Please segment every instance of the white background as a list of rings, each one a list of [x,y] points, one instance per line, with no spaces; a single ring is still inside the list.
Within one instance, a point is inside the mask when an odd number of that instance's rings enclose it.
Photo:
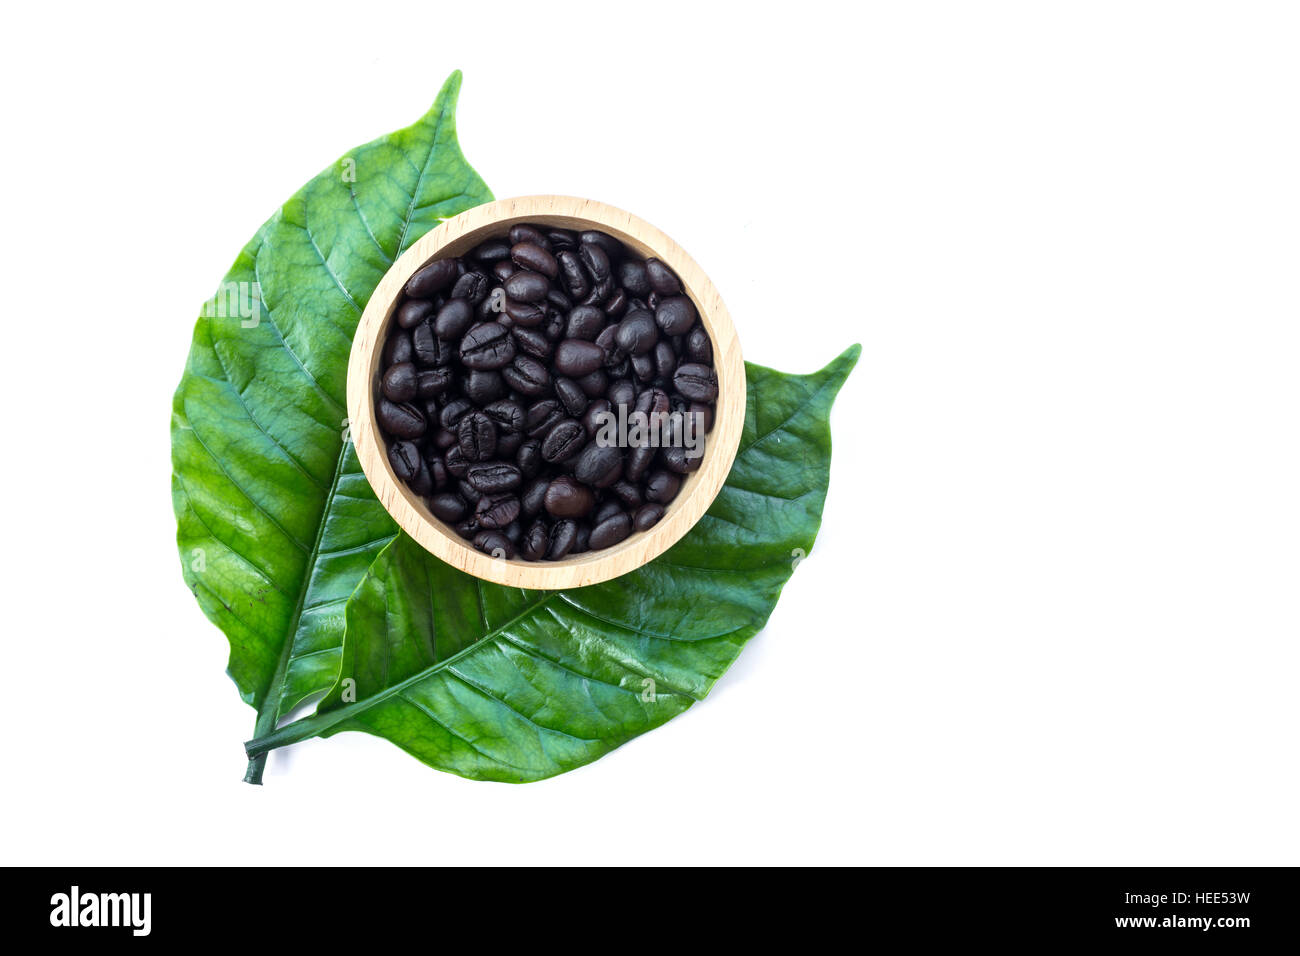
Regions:
[[[27,4],[7,11],[4,98],[6,316],[4,520],[5,765],[0,851],[7,863],[549,863],[1250,864],[1300,863],[1295,807],[1300,556],[1300,160],[1298,22],[1285,5],[1176,3],[821,4],[781,4],[411,4],[102,5]],[[198,310],[254,229],[306,180],[355,145],[414,121],[455,67],[465,71],[458,123],[464,152],[499,197],[549,191],[597,197],[641,214],[681,241],[716,281],[736,318],[747,358],[791,371],[812,371],[856,340],[865,351],[836,408],[834,465],[822,534],[764,630],[704,704],[591,766],[522,788],[471,782],[426,768],[382,740],[348,734],[273,755],[262,789],[240,782],[253,716],[224,674],[226,643],[181,582],[169,496],[168,410]]]

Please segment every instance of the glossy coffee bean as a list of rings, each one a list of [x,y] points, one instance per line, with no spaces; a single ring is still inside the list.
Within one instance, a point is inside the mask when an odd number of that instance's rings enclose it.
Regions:
[[[649,444],[629,449],[624,470],[624,476],[628,481],[641,482],[656,458],[658,450]],[[648,497],[648,490],[645,495]]]
[[[444,492],[431,496],[428,500],[429,510],[437,517],[445,522],[452,523],[459,521],[465,516],[468,510],[466,503],[459,495],[451,492]]]
[[[384,374],[381,381],[381,390],[386,398],[391,402],[399,404],[410,401],[416,397],[418,392],[418,376],[414,365],[408,362],[391,366]]]
[[[520,555],[527,560],[542,560],[546,555],[550,543],[547,528],[544,522],[536,521],[527,530],[520,545]]]
[[[657,258],[646,259],[645,267],[651,290],[661,296],[670,296],[679,294],[681,290],[680,282],[675,274]]]
[[[501,370],[501,375],[510,388],[524,396],[537,397],[549,393],[551,386],[550,375],[545,366],[536,359],[526,355],[516,355],[511,364]]]
[[[519,351],[533,357],[544,361],[550,359],[554,349],[553,345],[543,332],[535,328],[515,327],[511,333],[515,340]]]
[[[668,504],[674,499],[680,489],[681,479],[677,474],[663,470],[659,470],[650,473],[646,480],[646,489],[645,496],[647,501],[662,504]]]
[[[696,311],[689,298],[683,295],[667,296],[659,302],[654,317],[659,328],[668,336],[683,335],[690,330],[696,320]]]
[[[505,240],[488,240],[477,247],[470,253],[470,257],[481,262],[493,262],[504,259],[508,259],[510,254],[510,243]]]
[[[412,332],[411,337],[414,359],[425,367],[441,367],[449,364],[452,359],[452,348],[445,342],[438,340],[430,323],[426,322],[417,326]]]
[[[456,259],[441,259],[424,266],[409,279],[404,289],[408,296],[415,299],[428,299],[447,288],[458,278],[459,270]]]
[[[398,324],[401,328],[409,330],[427,320],[435,311],[432,303],[426,300],[409,299],[397,310],[396,317]]]
[[[606,418],[612,409],[611,404],[607,399],[595,399],[588,407],[581,417],[588,440],[594,439]]]
[[[601,446],[598,440],[590,443],[584,448],[575,465],[574,475],[579,481],[596,488],[603,488],[612,484],[622,476],[623,462],[623,450],[615,446]]]
[[[551,529],[547,554],[547,558],[551,560],[560,560],[569,554],[573,547],[577,536],[577,525],[574,520],[562,519],[555,522]]]
[[[597,247],[603,250],[610,259],[620,259],[625,255],[626,251],[622,243],[606,233],[596,230],[588,230],[580,233],[579,238],[581,243]]]
[[[461,362],[468,368],[484,370],[499,369],[509,364],[516,352],[514,341],[506,327],[498,323],[484,323],[473,328],[461,339],[459,349]]]
[[[636,510],[633,519],[635,530],[643,532],[648,530],[656,524],[663,516],[665,512],[663,505],[656,503],[647,503]]]
[[[462,383],[462,391],[466,398],[476,405],[481,407],[497,400],[506,395],[508,390],[506,382],[499,371],[472,370]]]
[[[507,296],[505,300],[505,313],[511,320],[513,325],[526,328],[532,328],[540,326],[545,322],[547,315],[547,308],[543,303],[522,301]]]
[[[611,266],[609,254],[599,245],[594,243],[582,243],[578,251],[579,260],[594,284],[600,284],[611,277]]]
[[[574,417],[579,417],[584,413],[589,404],[589,398],[580,386],[570,378],[560,377],[555,379],[553,387],[556,396],[569,414]]]
[[[589,547],[594,550],[606,548],[625,540],[631,533],[633,529],[632,521],[628,514],[620,510],[615,514],[595,525],[590,533]]]
[[[516,464],[525,478],[533,478],[542,470],[544,460],[541,453],[541,442],[536,439],[522,440],[522,433],[515,433],[520,435],[521,443],[515,454]]]
[[[457,440],[462,454],[467,461],[474,462],[485,461],[492,458],[496,451],[497,437],[496,426],[486,414],[480,411],[474,411],[462,418],[456,427]]]
[[[384,357],[385,366],[412,361],[414,357],[414,352],[410,333],[399,329],[393,331],[385,348]]]
[[[661,449],[660,458],[667,469],[679,474],[687,474],[698,470],[703,460],[702,454],[697,453],[703,449],[693,450],[678,446],[672,446]]]
[[[439,416],[439,422],[443,428],[454,431],[462,418],[475,409],[470,401],[460,398],[454,398],[442,407]]]
[[[716,400],[718,393],[718,384],[716,376],[712,368],[698,363],[686,363],[678,366],[673,375],[673,386],[679,394],[692,401],[709,402]]]
[[[557,345],[554,356],[554,367],[563,375],[574,378],[581,377],[602,367],[605,360],[605,352],[595,343],[577,339],[565,339]]]
[[[554,426],[545,437],[541,447],[542,458],[547,462],[553,463],[565,460],[581,451],[587,442],[585,430],[580,422],[573,419],[565,419]]]
[[[695,363],[706,364],[712,364],[712,347],[707,333],[701,325],[697,324],[687,334],[685,344],[686,358]]]
[[[631,355],[641,355],[653,349],[658,339],[658,329],[655,318],[647,311],[638,310],[630,313],[622,320],[617,328],[615,339],[618,348]]]
[[[489,530],[476,533],[473,537],[473,545],[479,550],[496,558],[511,559],[515,557],[517,553],[515,545],[508,536],[498,531]]]
[[[556,254],[560,275],[565,288],[570,296],[578,300],[583,299],[591,290],[591,282],[576,253],[571,249],[565,249]]]
[[[607,322],[606,313],[598,307],[585,305],[579,305],[568,313],[565,333],[567,338],[594,341],[603,330]]]
[[[527,269],[541,274],[552,279],[558,275],[558,264],[554,256],[538,241],[525,241],[514,244],[511,249],[511,259],[522,269]]]
[[[580,518],[590,513],[595,505],[595,497],[591,490],[572,477],[565,475],[561,475],[550,482],[544,497],[544,508],[554,518]]]
[[[527,408],[525,420],[525,432],[529,438],[542,439],[556,423],[565,417],[564,411],[559,402],[553,399],[544,399],[531,405]]]
[[[423,399],[428,399],[443,393],[451,387],[454,381],[454,373],[448,365],[440,368],[421,370],[417,373],[417,395]]]
[[[473,308],[466,298],[452,298],[439,309],[433,325],[436,337],[444,341],[458,340],[466,332],[474,318]]]
[[[507,296],[520,302],[534,303],[544,301],[550,288],[550,284],[547,278],[541,274],[524,269],[517,272],[505,281],[504,288]]]
[[[476,271],[469,271],[458,278],[450,293],[450,297],[454,299],[458,298],[467,300],[471,305],[477,305],[487,297],[492,286],[492,281],[486,274]]]
[[[487,404],[482,410],[503,432],[520,432],[524,429],[525,417],[525,412],[523,407],[519,402],[509,399],[504,399]]]
[[[418,473],[423,464],[423,460],[418,447],[413,441],[397,441],[390,446],[388,452],[389,461],[396,476],[403,481],[410,482]]]
[[[376,409],[376,418],[383,429],[398,438],[411,439],[422,437],[427,429],[427,422],[423,413],[413,405],[407,403],[397,404],[381,398]]]
[[[546,249],[550,249],[550,241],[543,229],[529,224],[520,223],[512,226],[509,232],[509,240],[512,245],[528,242],[536,244]]]
[[[545,494],[549,486],[549,479],[542,477],[535,477],[526,484],[521,495],[521,509],[524,516],[533,517],[542,513],[544,507]]]

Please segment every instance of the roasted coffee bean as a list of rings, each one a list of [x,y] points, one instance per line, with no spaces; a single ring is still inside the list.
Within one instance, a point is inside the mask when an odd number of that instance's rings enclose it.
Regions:
[[[509,242],[513,245],[529,242],[536,244],[545,249],[550,249],[550,241],[543,230],[532,225],[520,223],[512,226],[509,232]]]
[[[595,525],[590,534],[589,547],[594,550],[606,548],[625,540],[633,530],[632,519],[622,510]]]
[[[544,497],[544,505],[547,512],[555,518],[580,518],[590,513],[595,503],[595,497],[591,490],[569,475],[561,475],[550,482]]]
[[[477,247],[471,252],[470,257],[482,262],[492,262],[510,258],[510,243],[504,240],[488,240]]]
[[[596,306],[603,308],[605,302],[614,292],[613,280],[607,277],[594,283],[591,292],[581,300],[581,304]]]
[[[535,477],[525,485],[521,500],[521,508],[524,515],[529,516],[535,516],[543,512],[545,495],[550,483],[549,479],[542,477]]]
[[[633,519],[635,530],[643,532],[648,530],[652,527],[664,516],[665,508],[659,503],[647,503],[636,510]]]
[[[557,341],[564,337],[565,325],[566,324],[564,314],[557,310],[549,312],[546,319],[540,329],[548,339],[553,342]]]
[[[546,237],[549,241],[551,250],[557,250],[574,248],[579,241],[578,234],[572,231],[558,228],[552,228],[545,231]]]
[[[398,438],[413,439],[423,436],[427,429],[427,422],[424,415],[417,407],[408,403],[396,404],[385,399],[380,399],[375,413],[379,423],[384,430]]]
[[[460,360],[467,368],[484,370],[499,369],[509,364],[514,357],[516,349],[514,341],[506,327],[498,323],[484,323],[469,330],[460,342]]]
[[[569,554],[575,542],[577,534],[577,525],[573,520],[563,519],[555,522],[550,531],[547,558],[551,560],[560,560]]]
[[[486,274],[476,271],[468,271],[457,279],[449,296],[454,299],[465,299],[473,305],[477,305],[487,297],[492,286],[492,281]]]
[[[555,424],[565,417],[564,411],[559,402],[553,399],[545,399],[530,405],[527,409],[525,420],[525,432],[529,438],[542,439]]]
[[[645,262],[628,259],[620,263],[617,272],[617,278],[620,285],[630,296],[642,298],[651,293],[652,289]]]
[[[654,316],[656,323],[665,334],[672,336],[684,334],[689,331],[696,319],[696,311],[689,298],[683,295],[667,296],[659,302]]]
[[[624,290],[616,287],[614,291],[603,303],[603,309],[608,316],[612,318],[617,318],[623,315],[627,308],[628,302],[628,298]]]
[[[381,390],[386,398],[390,401],[398,404],[410,401],[416,397],[418,390],[418,376],[414,365],[408,362],[391,366],[384,374],[381,381]]]
[[[515,340],[519,351],[545,361],[550,358],[553,352],[554,346],[543,332],[530,328],[514,328],[511,333]]]
[[[597,230],[588,230],[580,233],[579,238],[581,243],[597,247],[603,250],[610,259],[618,259],[623,257],[625,250],[621,242],[612,236]]]
[[[678,366],[673,375],[673,386],[679,394],[692,401],[709,402],[716,400],[718,393],[718,383],[714,371],[708,366],[697,363],[686,363]]]
[[[503,259],[493,263],[491,269],[493,277],[500,283],[504,282],[519,269],[510,259]]]
[[[551,387],[550,375],[545,366],[537,360],[527,355],[516,355],[512,364],[502,369],[501,374],[512,390],[529,397],[536,397],[547,393]]]
[[[504,304],[506,316],[511,319],[513,324],[527,328],[533,328],[543,324],[548,314],[545,305],[535,302],[527,302],[507,297]]]
[[[637,395],[635,409],[653,420],[651,416],[659,416],[666,415],[671,409],[669,396],[660,388],[646,388]]]
[[[656,258],[650,258],[645,261],[646,272],[652,291],[662,296],[678,295],[681,291],[680,283],[677,277],[666,265]]]
[[[611,367],[616,365],[626,357],[627,353],[619,347],[618,342],[619,324],[611,324],[602,330],[595,340],[595,344],[605,352],[604,366]]]
[[[595,341],[606,325],[606,314],[601,309],[594,306],[580,305],[568,313],[565,333],[567,338],[591,341]]]
[[[611,413],[611,403],[606,399],[597,399],[591,403],[583,414],[581,419],[589,441],[594,438],[605,421],[605,417]]]
[[[678,365],[677,355],[668,341],[660,339],[652,353],[654,358],[656,379],[666,381],[671,379]]]
[[[712,364],[712,346],[707,333],[701,325],[697,324],[687,334],[685,342],[686,357],[692,362],[703,364]]]
[[[403,481],[410,482],[424,465],[418,446],[412,441],[396,441],[388,448],[388,458],[396,476]]]
[[[623,450],[614,445],[602,446],[598,439],[587,445],[582,451],[574,467],[574,475],[579,481],[596,488],[608,487],[622,476],[623,462]]]
[[[431,496],[428,501],[430,511],[437,517],[445,522],[452,523],[460,521],[465,515],[468,509],[466,503],[459,495],[452,492],[444,492]]]
[[[549,538],[546,526],[542,521],[535,521],[526,532],[520,547],[521,556],[527,560],[542,560],[546,555],[549,545]]]
[[[482,528],[505,528],[519,517],[519,499],[511,494],[485,494],[474,507],[474,516]]]
[[[523,269],[528,269],[553,279],[558,275],[558,265],[554,256],[538,241],[530,240],[514,244],[511,249],[511,257],[515,264]],[[538,237],[544,242],[544,238]]]
[[[585,430],[579,420],[567,419],[556,424],[545,437],[541,447],[542,458],[546,461],[552,463],[563,461],[582,450],[587,441]]]
[[[666,468],[679,474],[686,474],[698,470],[702,462],[702,449],[691,450],[680,446],[671,446],[660,449],[660,458]]]
[[[444,429],[455,430],[460,420],[474,410],[473,404],[468,400],[461,398],[453,398],[442,407],[438,420]]]
[[[426,300],[414,299],[408,299],[397,311],[396,317],[399,326],[404,329],[410,330],[429,318],[435,312],[433,304]]]
[[[405,287],[406,295],[416,299],[429,299],[455,282],[459,275],[459,268],[456,259],[441,259],[428,264],[416,272],[408,281]]]
[[[633,373],[638,380],[642,382],[648,382],[655,378],[656,372],[656,368],[653,355],[648,354],[644,355],[634,356],[631,359],[631,365]]]
[[[519,302],[535,303],[545,300],[550,287],[548,279],[539,273],[524,269],[517,272],[504,282],[504,288],[507,296]]]
[[[427,367],[439,367],[447,365],[452,361],[452,348],[445,342],[438,340],[431,325],[427,321],[417,326],[412,332],[413,353],[416,361]]]
[[[508,536],[499,531],[487,530],[473,534],[473,544],[478,550],[497,558],[510,559],[514,558],[517,552],[514,544]]]
[[[635,311],[627,315],[617,327],[616,342],[619,349],[631,355],[641,355],[653,349],[658,339],[655,317],[646,311]]]
[[[466,477],[469,464],[464,458],[460,451],[458,444],[454,444],[447,449],[443,459],[447,472],[452,478],[461,479]]]
[[[541,442],[536,439],[522,441],[516,453],[516,463],[524,477],[529,478],[535,477],[540,471],[543,465],[543,459],[541,453]],[[522,440],[522,433],[515,433],[520,435]]]
[[[621,480],[614,483],[608,491],[627,509],[634,510],[643,503],[643,496],[639,488],[634,482],[627,480]]]
[[[598,284],[610,278],[611,272],[610,257],[599,245],[592,243],[584,243],[579,246],[578,255],[580,262],[592,279],[594,284]]]
[[[445,366],[440,368],[421,370],[417,373],[417,393],[420,398],[427,399],[441,394],[451,387],[454,381],[454,376],[451,367]]]
[[[589,550],[589,542],[591,530],[590,525],[585,522],[577,522],[575,532],[575,538],[570,553],[574,555],[584,553]]]
[[[708,403],[692,402],[687,411],[695,419],[697,434],[706,434],[712,430],[714,419],[714,406]]]
[[[482,410],[503,432],[521,432],[525,423],[525,412],[523,407],[519,402],[509,399],[504,399],[487,404]]]
[[[434,448],[437,450],[443,451],[457,444],[457,438],[455,432],[449,429],[441,428],[436,433],[433,440]]]
[[[492,458],[496,451],[497,431],[493,422],[484,412],[474,411],[462,418],[456,427],[457,440],[462,454],[468,462],[481,462]]]
[[[398,329],[390,333],[390,338],[385,348],[384,355],[385,366],[389,365],[412,361],[414,354],[410,332]]]
[[[579,385],[570,378],[560,377],[554,380],[554,391],[557,397],[571,416],[580,417],[589,405],[589,398]]]
[[[466,298],[452,298],[440,308],[433,325],[436,337],[444,341],[452,341],[460,338],[470,326],[474,318],[473,308]]]
[[[634,407],[637,396],[636,388],[630,380],[621,379],[612,383],[609,388],[607,394],[612,409],[623,406],[630,410]]]
[[[561,277],[567,291],[575,299],[580,300],[590,293],[591,284],[577,254],[572,249],[566,249],[557,253],[556,257]]]
[[[667,504],[673,500],[680,489],[681,479],[678,475],[666,470],[657,470],[647,475],[645,496],[648,501],[663,504]]]
[[[630,481],[641,482],[657,456],[657,450],[654,446],[647,444],[637,447],[630,448],[626,460],[624,471],[625,478]]]
[[[590,373],[602,367],[606,356],[605,351],[594,343],[578,339],[565,339],[559,343],[555,350],[554,365],[557,371],[568,377],[579,377]]]
[[[492,371],[472,370],[461,387],[465,397],[475,404],[482,406],[502,398],[509,391],[500,371]]]
[[[426,457],[426,465],[431,479],[432,485],[435,490],[440,490],[449,482],[449,477],[444,464],[441,458],[436,458],[430,459]]]
[[[574,306],[573,300],[566,294],[558,289],[552,287],[548,292],[546,298],[546,303],[550,306],[563,313],[567,314]]]
[[[497,495],[518,489],[522,483],[522,474],[516,466],[507,462],[489,462],[471,465],[468,470],[467,477],[473,488],[482,494]]]

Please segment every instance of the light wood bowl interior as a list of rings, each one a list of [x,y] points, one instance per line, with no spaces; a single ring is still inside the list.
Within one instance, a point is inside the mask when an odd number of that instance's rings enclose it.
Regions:
[[[530,589],[570,588],[608,580],[633,570],[657,557],[683,536],[705,513],[724,483],[736,455],[745,417],[746,385],[740,345],[730,315],[711,281],[689,255],[662,231],[627,212],[599,202],[571,197],[544,195],[501,200],[479,206],[442,223],[419,240],[395,262],[377,286],[362,315],[350,356],[346,391],[351,433],[365,475],[384,507],[410,536],[440,559],[479,578],[504,585]],[[636,532],[615,546],[550,562],[499,558],[482,553],[431,513],[423,499],[396,477],[389,462],[375,412],[383,349],[402,289],[415,271],[435,258],[464,255],[486,239],[504,237],[513,224],[534,223],[573,230],[598,229],[619,239],[640,256],[659,258],[676,273],[711,338],[719,386],[714,425],[708,434],[701,468],[684,477],[680,492],[659,522],[646,532]]]

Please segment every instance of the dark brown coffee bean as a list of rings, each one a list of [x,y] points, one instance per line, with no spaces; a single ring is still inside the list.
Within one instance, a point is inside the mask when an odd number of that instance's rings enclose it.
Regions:
[[[678,365],[677,355],[668,341],[661,339],[656,345],[652,353],[654,358],[656,380],[667,380],[671,379]]]
[[[712,345],[707,333],[701,325],[697,324],[687,333],[685,345],[686,358],[695,363],[708,364],[712,363]]]
[[[511,494],[485,494],[474,507],[474,517],[483,528],[505,528],[519,517],[519,499]]]
[[[510,252],[510,243],[502,239],[489,240],[481,244],[470,253],[471,258],[484,262],[493,262],[509,258]]]
[[[526,413],[525,422],[525,432],[529,438],[542,439],[556,423],[565,417],[563,409],[559,402],[553,399],[545,399],[529,406]]]
[[[549,486],[550,480],[544,477],[535,477],[526,484],[521,499],[521,509],[523,514],[530,517],[538,515],[543,511],[545,494]]]
[[[557,371],[566,376],[576,378],[590,373],[602,367],[606,356],[604,350],[594,343],[578,339],[565,339],[559,343],[555,350],[554,365]]]
[[[453,359],[453,350],[448,344],[437,339],[433,329],[429,323],[425,322],[416,327],[412,332],[413,353],[416,361],[427,367],[439,367],[448,365]]]
[[[547,309],[545,305],[540,303],[520,301],[507,296],[505,300],[505,313],[512,321],[514,325],[529,328],[537,327],[543,324],[547,316]]]
[[[606,399],[597,399],[590,404],[582,416],[582,421],[589,441],[595,438],[605,421],[605,417],[611,413],[611,403]]]
[[[619,349],[631,355],[644,354],[654,348],[658,338],[658,329],[654,318],[648,311],[634,311],[626,316],[617,327],[616,342]]]
[[[550,289],[549,282],[545,276],[525,269],[517,272],[504,282],[504,286],[507,296],[519,302],[534,303],[544,301]]]
[[[645,496],[648,502],[667,504],[673,500],[680,489],[681,479],[678,475],[666,470],[659,470],[650,473],[646,480]]]
[[[493,276],[497,282],[503,283],[519,269],[510,259],[503,259],[492,264],[491,271]]]
[[[474,318],[473,308],[467,299],[455,298],[450,300],[439,309],[433,326],[436,336],[443,341],[450,341],[458,339],[466,332]]]
[[[541,453],[541,442],[535,439],[531,439],[526,441],[522,441],[516,453],[516,463],[524,477],[533,478],[539,473],[543,465],[543,459]],[[522,433],[518,433],[522,437]]]
[[[397,329],[390,332],[389,340],[385,348],[384,357],[385,366],[410,361],[415,357],[410,333],[403,330]]]
[[[416,299],[408,299],[397,311],[396,318],[399,326],[404,329],[412,329],[430,317],[434,312],[434,307],[432,303],[426,300]]]
[[[612,318],[617,318],[623,315],[627,308],[629,300],[625,290],[616,287],[613,293],[607,298],[603,304],[603,309],[608,316]]]
[[[610,547],[626,539],[632,532],[632,520],[626,513],[620,510],[615,514],[596,524],[591,532],[589,540],[589,547],[594,550]]]
[[[643,532],[648,530],[656,524],[663,516],[665,512],[663,505],[656,503],[648,503],[637,509],[633,519],[635,530]]]
[[[417,373],[417,393],[420,398],[427,399],[442,394],[450,388],[455,380],[451,367],[445,366],[440,368],[421,370]]]
[[[550,482],[544,497],[544,505],[548,514],[558,518],[580,518],[590,513],[595,503],[595,498],[591,490],[570,476],[561,475]]]
[[[502,434],[498,433],[496,455],[502,459],[507,459],[514,456],[525,440],[522,432],[510,432]]]
[[[653,446],[648,444],[629,449],[626,461],[624,473],[627,480],[639,482],[644,477],[657,455],[657,449]]]
[[[642,492],[636,484],[627,480],[621,480],[614,483],[610,488],[610,492],[622,505],[630,511],[639,507],[643,502]]]
[[[510,559],[514,558],[517,553],[515,546],[508,536],[498,531],[489,530],[476,533],[473,537],[473,545],[479,550],[495,558]]]
[[[551,529],[547,556],[548,560],[560,560],[569,554],[576,540],[577,525],[573,520],[563,519],[556,522]]]
[[[492,419],[482,412],[476,411],[465,415],[456,426],[457,439],[462,454],[468,462],[481,462],[491,459],[495,453],[497,441],[497,431]]]
[[[395,475],[404,482],[410,482],[418,473],[423,464],[423,460],[418,447],[413,441],[396,441],[388,448],[388,458]]]
[[[554,392],[569,414],[574,417],[579,417],[584,413],[589,404],[589,398],[579,385],[571,379],[560,377],[554,381]]]
[[[422,437],[428,428],[424,414],[418,408],[408,403],[396,404],[382,398],[377,405],[376,414],[379,423],[384,430],[397,438],[412,439]]]
[[[714,406],[708,403],[692,402],[687,412],[694,417],[696,434],[706,434],[712,430],[714,419]]]
[[[509,231],[509,240],[512,246],[526,242],[532,242],[546,249],[550,249],[550,241],[543,230],[532,225],[520,223],[513,225]]]
[[[671,446],[660,449],[660,457],[666,468],[679,474],[687,474],[698,470],[703,460],[702,447],[693,450],[678,446]]]
[[[565,249],[556,254],[560,275],[567,291],[574,298],[580,300],[586,296],[591,291],[591,283],[576,253],[571,249]]]
[[[568,338],[590,341],[594,341],[604,328],[607,320],[605,312],[596,306],[579,305],[568,314],[565,333]]]
[[[443,428],[439,428],[434,437],[433,441],[435,450],[443,451],[457,444],[457,440],[455,432],[451,430]]]
[[[573,419],[567,419],[558,423],[550,430],[541,446],[542,457],[545,461],[553,463],[565,460],[582,450],[587,440],[585,431],[581,423]]]
[[[463,384],[462,389],[464,396],[477,405],[482,406],[501,398],[509,391],[500,371],[492,371],[472,370]]]
[[[622,476],[623,462],[623,450],[613,445],[602,446],[597,439],[584,448],[574,467],[574,475],[579,481],[596,488],[608,487]]]
[[[548,360],[552,355],[554,346],[544,333],[534,328],[517,327],[512,329],[511,333],[515,340],[519,351],[542,360]]]
[[[626,251],[621,242],[612,236],[598,230],[589,230],[580,232],[579,239],[581,243],[597,247],[603,250],[610,259],[620,259],[625,255]]]
[[[525,417],[525,411],[521,404],[513,400],[504,399],[484,405],[483,412],[504,432],[520,432],[524,429]]]
[[[586,375],[578,377],[575,381],[587,396],[591,398],[598,398],[604,395],[608,387],[608,377],[604,369],[598,369]]]
[[[472,305],[477,305],[487,297],[492,286],[492,281],[486,274],[476,271],[468,271],[459,277],[452,289],[450,297],[454,299],[459,298],[467,300]]]
[[[502,376],[510,387],[521,394],[530,397],[537,397],[549,391],[551,386],[550,376],[545,366],[531,356],[517,355],[510,366],[502,369]]]
[[[509,364],[515,355],[515,344],[507,328],[499,323],[484,323],[470,329],[460,341],[460,360],[467,368],[484,370],[499,369]]]
[[[607,394],[612,409],[616,409],[620,406],[625,406],[629,411],[633,409],[637,398],[636,388],[630,380],[622,379],[610,384]]]
[[[521,269],[528,269],[554,279],[558,274],[558,265],[554,256],[538,241],[525,241],[514,244],[511,249],[511,258]]]
[[[686,363],[679,366],[673,374],[673,386],[679,394],[692,401],[711,402],[717,399],[718,391],[718,383],[714,371],[708,366],[697,363]]]
[[[384,374],[381,381],[381,390],[386,398],[390,401],[398,404],[410,401],[416,397],[418,389],[418,376],[414,365],[408,362],[391,366]]]
[[[634,356],[631,359],[631,366],[634,374],[637,379],[642,382],[648,382],[654,379],[656,373],[654,357],[650,354]]]
[[[656,258],[646,259],[645,265],[647,277],[652,290],[662,296],[678,295],[681,291],[680,283],[677,277],[666,265]]]
[[[549,545],[549,538],[547,528],[543,521],[535,521],[526,532],[520,547],[521,556],[527,560],[542,560],[546,555]]]
[[[452,478],[461,479],[466,477],[469,464],[462,455],[458,443],[448,448],[444,456],[445,469]]]
[[[611,499],[599,501],[590,519],[591,524],[594,527],[611,517],[622,512],[622,507],[619,501]]]
[[[439,422],[445,429],[455,430],[461,419],[474,410],[472,403],[462,398],[454,398],[442,407],[439,417]]]
[[[428,500],[429,509],[436,517],[445,522],[452,523],[460,521],[467,512],[467,505],[459,495],[452,492],[444,492],[431,496]]]
[[[408,280],[405,289],[408,296],[418,299],[428,299],[449,286],[458,278],[460,272],[456,259],[442,259],[430,263],[419,270]]]
[[[579,259],[586,271],[591,277],[594,284],[600,284],[611,277],[610,257],[599,245],[592,243],[581,243],[578,252]]]
[[[696,311],[689,298],[683,295],[667,296],[660,301],[654,315],[656,323],[665,334],[672,336],[684,334],[689,331],[696,319]]]
[[[550,243],[550,247],[553,251],[558,250],[575,248],[579,240],[578,234],[570,230],[555,228],[545,230],[545,235]]]

